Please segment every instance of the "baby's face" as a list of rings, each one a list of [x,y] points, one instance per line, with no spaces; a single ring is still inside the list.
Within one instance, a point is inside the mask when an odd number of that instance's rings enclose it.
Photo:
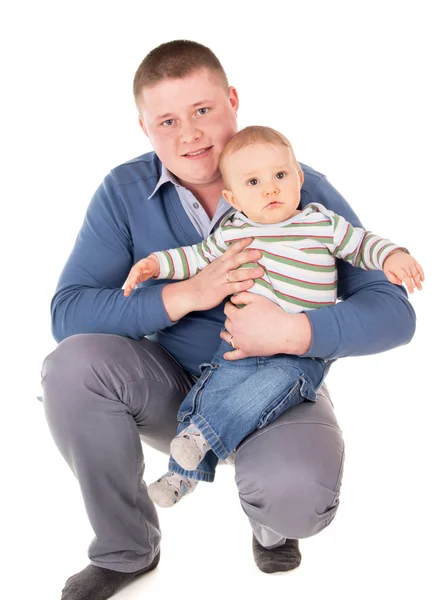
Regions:
[[[281,222],[297,214],[300,201],[300,192],[303,181],[303,175],[294,159],[293,154],[289,148],[281,145],[272,145],[259,143],[245,147],[230,155],[225,162],[224,168],[230,189],[224,191],[225,198],[233,207],[242,212],[252,221],[260,223],[276,223]]]

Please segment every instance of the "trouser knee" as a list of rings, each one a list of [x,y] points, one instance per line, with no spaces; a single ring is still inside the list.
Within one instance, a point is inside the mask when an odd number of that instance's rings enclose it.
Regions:
[[[236,477],[242,505],[247,515],[256,523],[286,538],[305,538],[314,535],[326,527],[334,519],[338,506],[344,459],[344,446],[341,433],[338,429],[324,426],[314,425],[320,429],[314,435],[315,447],[307,446],[307,432],[311,433],[310,426],[306,424],[306,429],[294,425],[290,435],[297,433],[296,438],[289,436],[289,440],[294,439],[296,444],[275,451],[273,446],[279,439],[272,437],[280,434],[275,426],[269,435],[263,434],[237,451],[236,460]],[[304,442],[303,446],[298,445],[298,441]],[[284,428],[284,434],[290,430]]]
[[[121,380],[137,376],[136,367],[136,361],[130,356],[128,339],[119,336],[103,334],[78,334],[65,339],[57,347],[44,361],[42,369],[42,375],[43,399],[46,412],[60,412],[73,419],[77,413],[87,410],[85,403],[102,394],[104,388],[116,391],[120,384]],[[122,360],[121,357],[127,356],[131,359]],[[90,393],[84,394],[85,389]]]

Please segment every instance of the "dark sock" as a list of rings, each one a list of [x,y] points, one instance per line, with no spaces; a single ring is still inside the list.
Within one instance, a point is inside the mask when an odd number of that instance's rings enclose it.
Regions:
[[[75,575],[68,579],[62,593],[61,600],[105,600],[114,595],[121,587],[130,582],[137,576],[152,570],[158,565],[160,558],[160,551],[148,567],[132,573],[125,573],[90,565]]]
[[[287,539],[284,545],[271,549],[265,548],[258,543],[257,539],[253,535],[253,551],[254,559],[259,569],[266,573],[270,573],[293,570],[299,566],[301,562],[301,555],[297,539]]]

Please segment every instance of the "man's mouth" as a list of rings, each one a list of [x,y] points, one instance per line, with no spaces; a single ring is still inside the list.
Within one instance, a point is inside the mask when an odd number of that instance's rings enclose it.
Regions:
[[[191,152],[189,152],[181,156],[192,158],[190,157],[195,157],[200,156],[204,154],[209,151],[212,147],[213,146],[209,146],[209,147],[202,148],[198,150]]]

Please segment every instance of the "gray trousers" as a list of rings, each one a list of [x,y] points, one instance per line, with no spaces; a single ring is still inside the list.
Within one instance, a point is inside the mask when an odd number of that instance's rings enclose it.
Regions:
[[[83,334],[65,339],[44,361],[42,372],[45,414],[55,443],[79,482],[88,517],[95,534],[88,553],[92,564],[122,572],[133,572],[148,565],[159,549],[161,536],[157,513],[143,480],[144,462],[141,440],[168,455],[170,442],[176,433],[178,408],[193,383],[191,377],[158,345],[147,339],[137,341],[110,334]],[[257,540],[266,548],[276,547],[289,538],[304,538],[318,533],[332,521],[337,511],[344,459],[344,444],[327,390],[323,385],[316,403],[305,402],[289,410],[268,426],[251,434],[237,449],[235,460],[235,478],[241,503]]]

